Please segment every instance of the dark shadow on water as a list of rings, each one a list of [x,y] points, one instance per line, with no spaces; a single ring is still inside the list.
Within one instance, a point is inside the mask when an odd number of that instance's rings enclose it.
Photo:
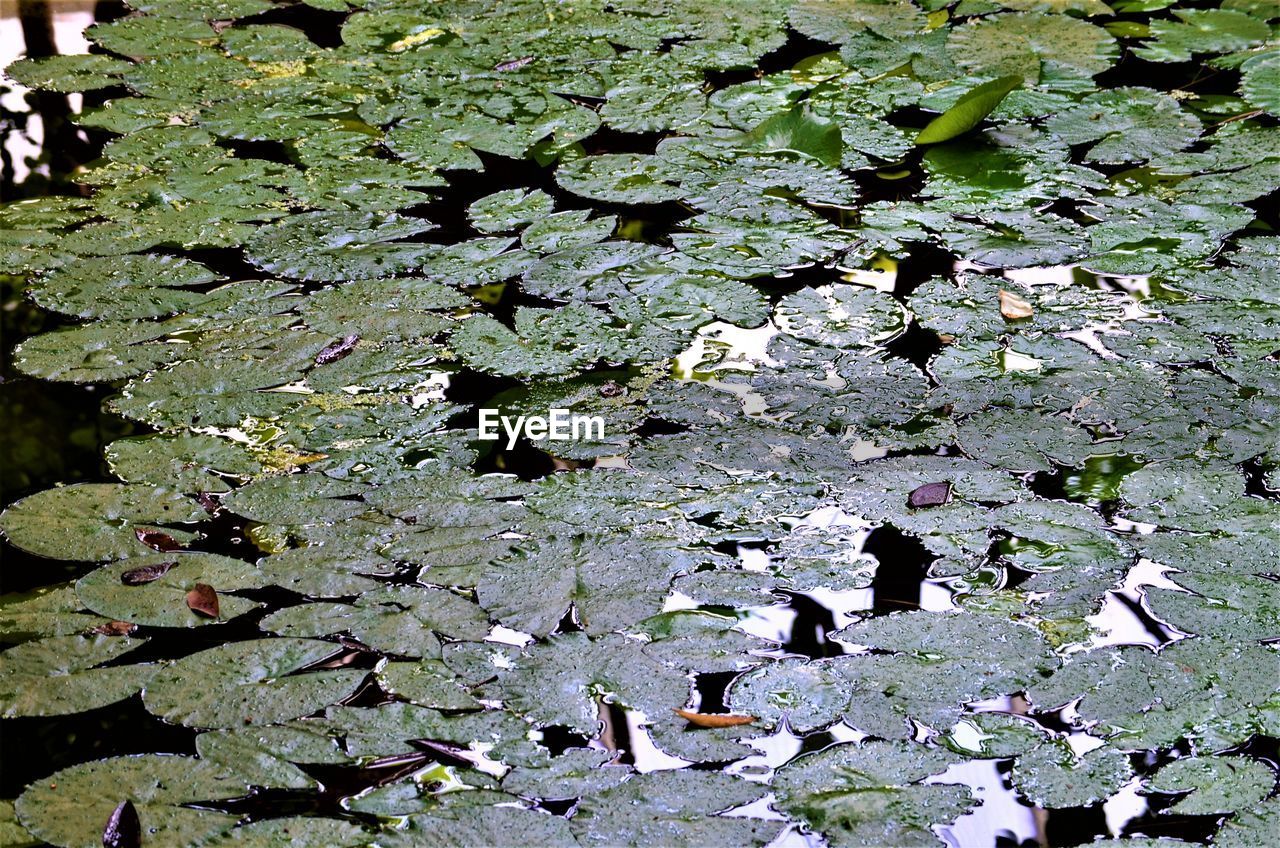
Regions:
[[[138,694],[116,704],[51,720],[46,718],[5,719],[0,730],[0,754],[4,765],[0,772],[0,796],[13,799],[30,783],[72,765],[111,756],[156,752],[195,754],[196,730],[167,723],[147,712]]]
[[[872,585],[874,601],[873,613],[882,614],[920,608],[922,583],[926,578],[929,566],[936,557],[927,551],[917,539],[907,535],[891,525],[884,525],[871,532],[863,548],[864,552],[876,557],[879,563]]]

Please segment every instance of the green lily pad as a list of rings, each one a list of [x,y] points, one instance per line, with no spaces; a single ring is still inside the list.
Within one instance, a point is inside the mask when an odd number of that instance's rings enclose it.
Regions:
[[[1276,778],[1269,767],[1259,761],[1228,757],[1202,757],[1177,760],[1160,769],[1150,782],[1151,787],[1159,791],[1177,793],[1192,791],[1171,808],[1173,812],[1190,815],[1218,813],[1252,808],[1270,793]]]
[[[4,717],[68,715],[101,707],[130,696],[142,688],[159,666],[152,664],[99,667],[142,645],[144,641],[118,637],[55,636],[15,646],[0,654],[0,712]]]
[[[253,565],[243,561],[206,553],[170,552],[131,557],[125,561],[102,566],[75,583],[76,595],[85,608],[101,615],[143,626],[170,627],[194,627],[232,619],[258,608],[257,602],[223,593],[264,586],[267,582]],[[187,604],[188,593],[198,584],[210,585],[218,593],[220,613],[217,619],[196,613]],[[145,583],[131,585],[121,578],[136,569],[169,566],[158,578]]]
[[[174,663],[152,678],[143,696],[148,711],[171,722],[194,727],[226,728],[280,723],[313,713],[351,693],[367,673],[350,670],[300,671],[340,650],[335,644],[315,640],[279,638],[230,643],[198,652]]]
[[[35,836],[60,848],[96,848],[103,843],[103,831],[113,810],[126,799],[136,808],[143,832],[151,839],[178,844],[199,844],[229,830],[237,822],[237,816],[187,805],[236,797],[245,793],[245,786],[221,773],[216,767],[186,756],[148,754],[111,758],[70,766],[32,785],[14,802],[21,823]]]
[[[0,517],[0,528],[11,543],[27,551],[51,558],[75,560],[107,560],[152,553],[154,549],[143,542],[140,533],[156,532],[166,534],[180,542],[194,537],[190,534],[167,525],[197,522],[208,515],[198,504],[167,488],[145,485],[80,484],[38,493],[13,504]]]

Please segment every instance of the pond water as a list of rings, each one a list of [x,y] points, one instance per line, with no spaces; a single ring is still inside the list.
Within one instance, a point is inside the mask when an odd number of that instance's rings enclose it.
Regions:
[[[135,3],[24,3],[0,17],[5,64],[27,54],[3,84],[3,505],[0,826],[3,844],[444,845],[1062,846],[1157,839],[1257,846],[1279,834],[1280,478],[1279,13],[1265,2],[998,2],[502,3],[389,0],[151,0]],[[480,409],[530,416],[563,408],[603,418],[604,438],[485,442],[476,436]]]

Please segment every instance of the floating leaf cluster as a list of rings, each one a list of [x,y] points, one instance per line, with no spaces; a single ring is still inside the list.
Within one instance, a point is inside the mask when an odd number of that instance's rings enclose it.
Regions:
[[[1280,821],[1265,741],[1280,736],[1280,586],[1280,244],[1272,233],[1280,168],[1278,11],[1272,4],[988,0],[645,1],[133,0],[134,14],[90,28],[93,54],[20,61],[7,72],[25,85],[99,95],[80,123],[111,138],[76,178],[89,191],[0,206],[0,260],[40,306],[81,322],[22,342],[15,361],[31,377],[110,386],[109,410],[152,431],[106,447],[115,482],[54,487],[9,505],[0,527],[17,549],[78,565],[77,579],[2,599],[0,713],[7,718],[68,716],[136,698],[149,715],[194,732],[194,754],[145,753],[76,763],[36,782],[2,810],[4,838],[80,847],[139,826],[146,845],[764,845],[790,830],[839,846],[932,844],[984,802],[964,782],[966,764],[997,764],[1025,803],[1053,811],[1097,805],[1123,791],[1168,801],[1146,823],[1199,815],[1219,845],[1263,845]],[[607,420],[603,439],[504,447],[477,439],[476,407],[530,415],[561,407]],[[814,643],[766,626],[802,599],[825,598],[841,615]],[[865,603],[914,556],[941,603]],[[247,804],[292,793],[314,800],[311,813],[249,816]],[[1148,627],[1139,638],[1108,612],[1127,605]],[[290,24],[318,17],[336,23],[325,39]],[[676,767],[654,770],[634,754],[642,743]]]

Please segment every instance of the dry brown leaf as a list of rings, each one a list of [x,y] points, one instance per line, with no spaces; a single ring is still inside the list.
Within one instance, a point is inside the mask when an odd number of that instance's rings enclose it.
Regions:
[[[908,506],[914,509],[943,505],[949,502],[951,498],[951,485],[949,481],[944,481],[924,484],[911,492],[908,498]]]
[[[738,726],[751,724],[757,719],[753,716],[730,714],[705,714],[683,709],[674,709],[673,712],[685,719],[691,724],[698,727],[715,728]]]
[[[219,618],[219,600],[216,592],[209,584],[197,583],[186,595],[187,606],[195,613],[212,618]]]
[[[316,355],[314,361],[317,366],[327,365],[342,359],[349,355],[356,347],[360,339],[359,335],[351,334],[327,346]]]
[[[118,636],[125,636],[131,634],[137,629],[137,625],[130,622],[118,620],[113,620],[90,628],[87,632],[93,635]]]
[[[165,533],[154,530],[147,530],[140,528],[135,528],[135,536],[142,543],[160,552],[170,552],[182,549],[182,543]]]
[[[1008,291],[1001,289],[999,293],[999,303],[1002,316],[1009,321],[1028,318],[1035,314],[1031,304],[1022,298]]]
[[[178,565],[178,562],[161,562],[128,570],[122,573],[120,579],[123,584],[129,586],[137,586],[151,582],[159,578]]]

